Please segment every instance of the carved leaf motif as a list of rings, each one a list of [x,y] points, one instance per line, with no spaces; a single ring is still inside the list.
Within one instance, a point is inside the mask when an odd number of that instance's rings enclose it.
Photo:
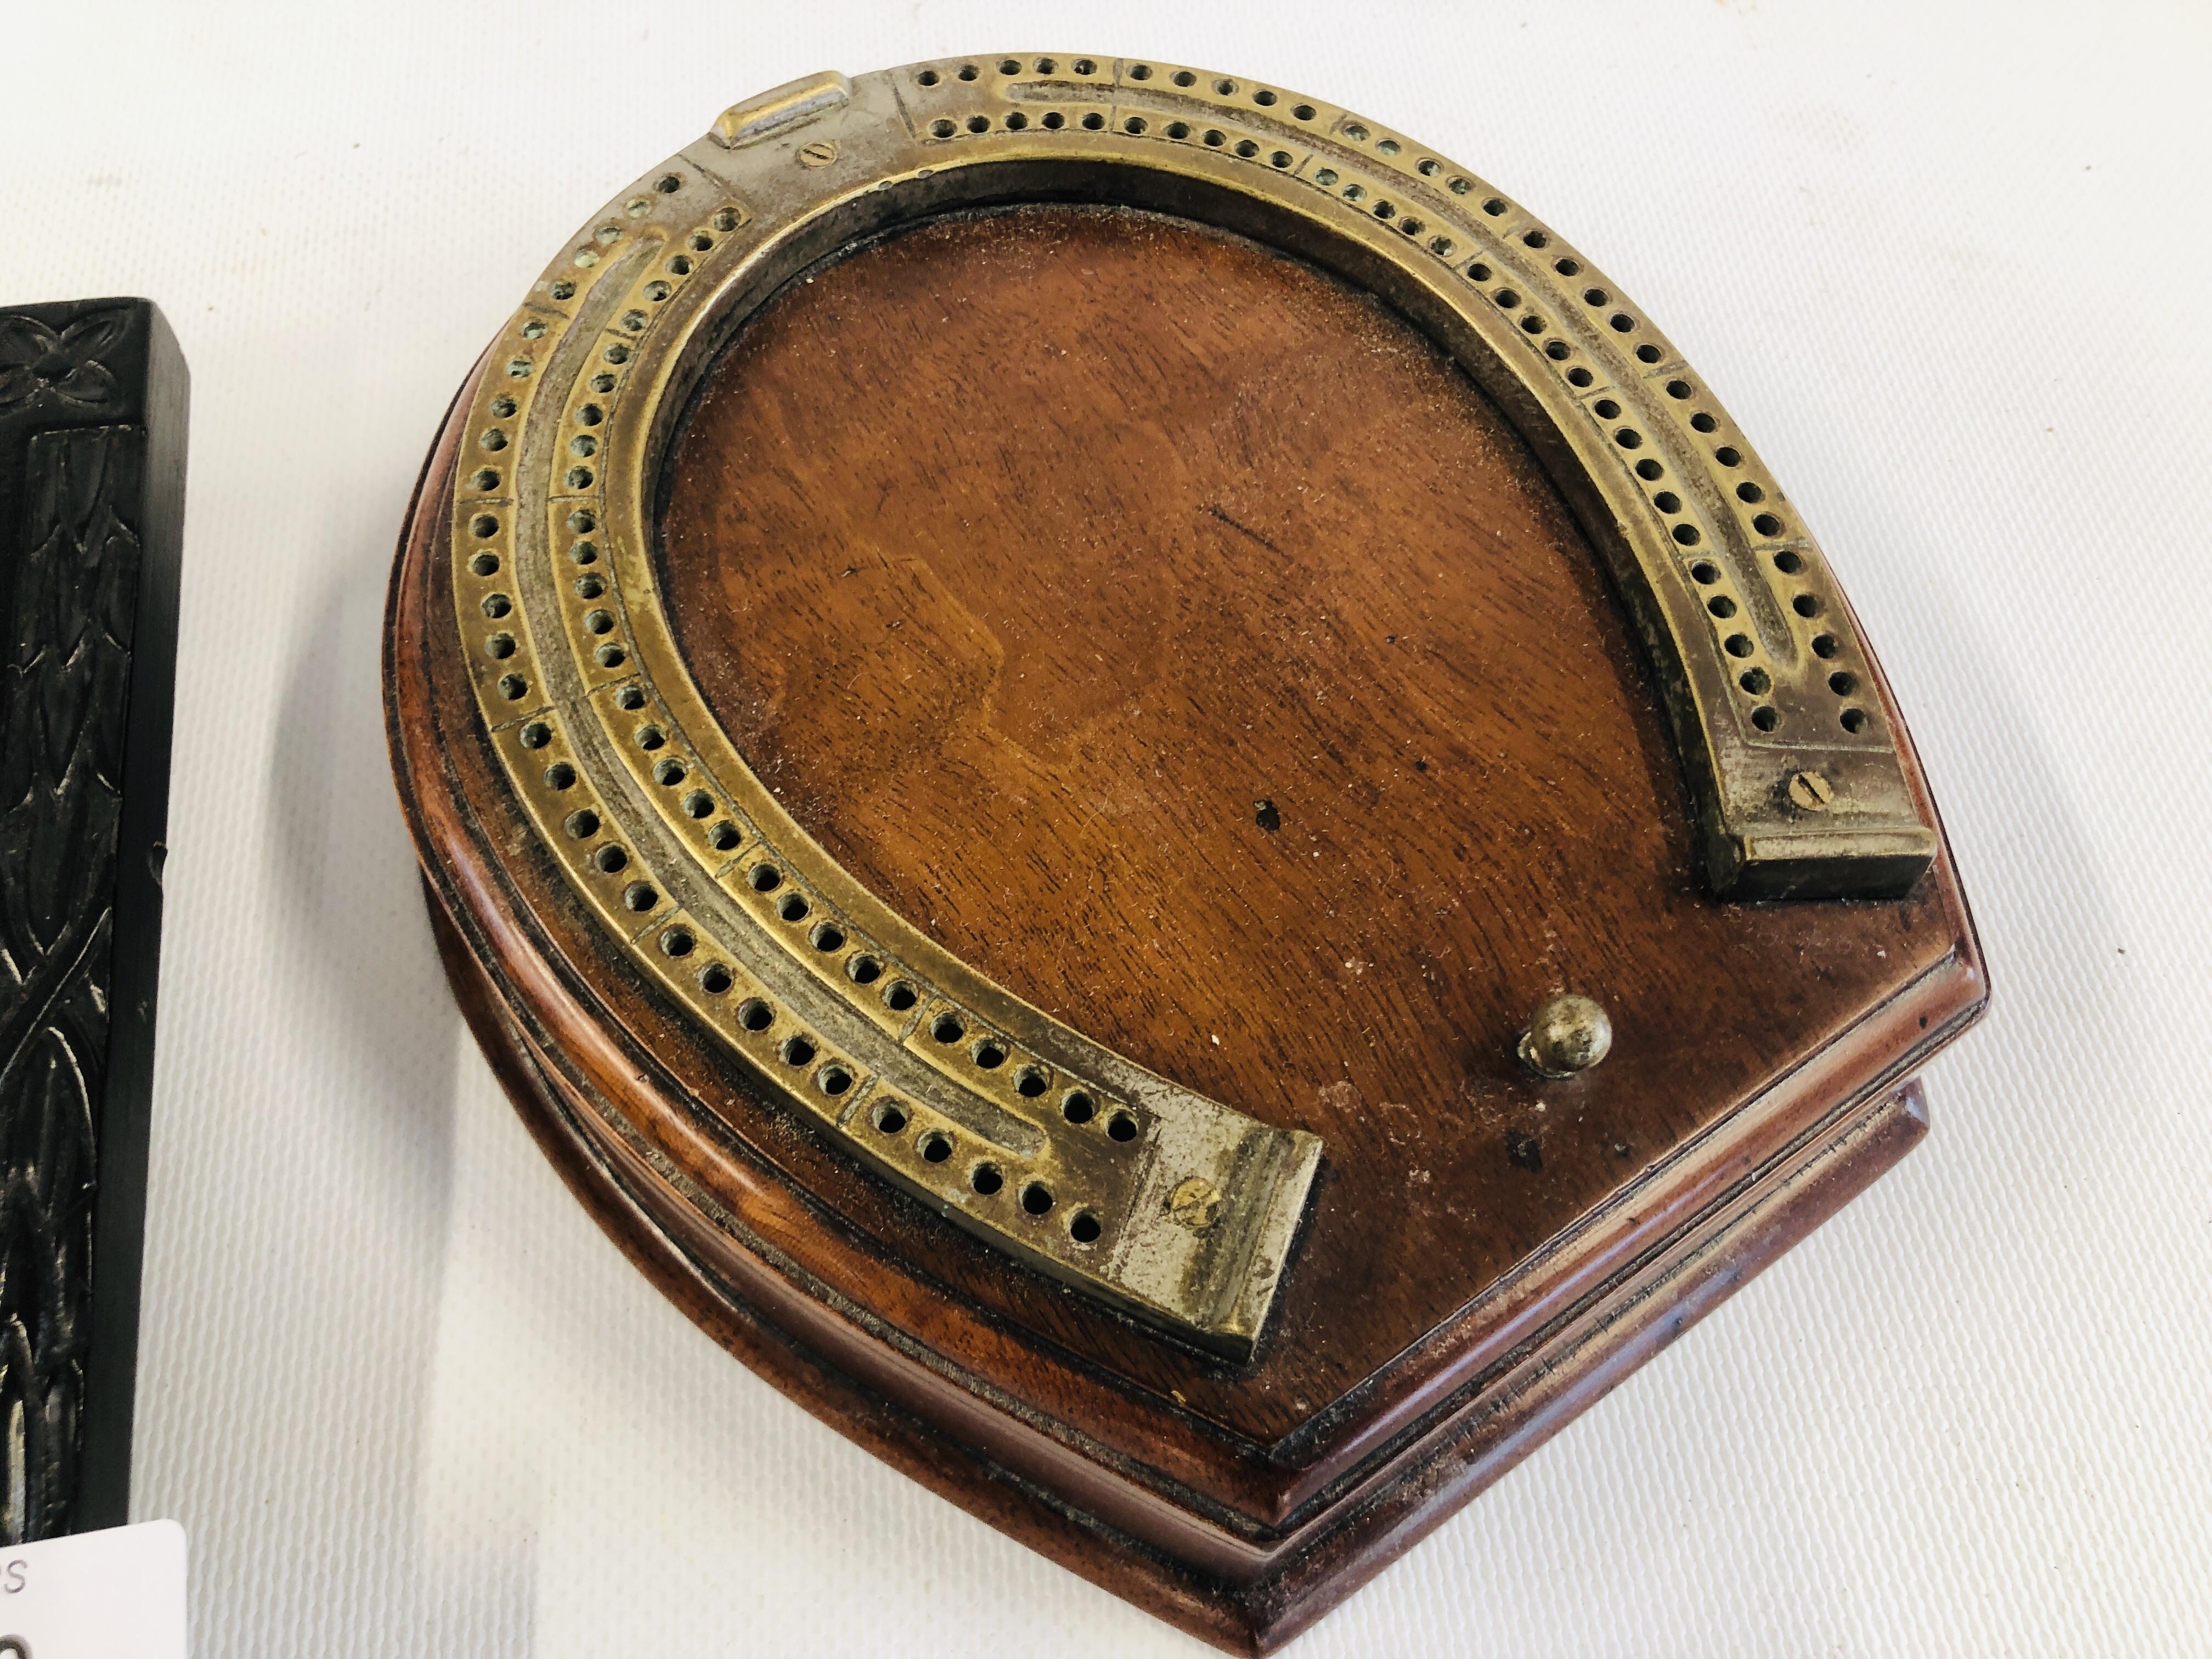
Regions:
[[[131,313],[119,308],[92,313],[75,319],[58,333],[37,319],[22,314],[0,318],[0,410],[24,404],[46,390],[63,402],[89,409],[115,398],[118,389],[115,376],[100,359],[119,342],[129,325]]]
[[[52,383],[52,389],[56,396],[68,402],[90,407],[106,402],[115,395],[117,385],[114,376],[105,366],[96,362],[87,362],[73,367],[60,379]]]
[[[59,343],[57,335],[37,319],[24,316],[0,317],[0,411],[27,402],[45,388],[46,381],[35,367],[49,358]]]
[[[5,676],[4,754],[0,754],[0,918],[7,947],[18,963],[45,954],[68,924],[109,882],[119,793],[130,651],[105,626],[106,616],[130,609],[140,565],[138,540],[117,516],[112,503],[135,495],[141,444],[135,428],[44,434],[32,441],[26,547],[14,574],[10,666]]]
[[[75,1480],[92,1211],[91,1079],[69,1038],[57,1025],[40,1030],[0,1080],[0,1468],[5,1468],[4,1505],[0,1507],[0,1539],[14,1542],[65,1530]]]
[[[9,367],[28,368],[52,354],[58,343],[58,337],[41,321],[26,315],[0,316],[0,363]]]
[[[144,441],[140,429],[118,427],[38,434],[28,447],[23,534],[10,583],[7,652],[0,668],[0,951],[9,971],[0,978],[0,1544],[66,1531],[76,1485],[95,1164],[94,1104],[103,1097],[109,1026],[110,916],[140,542],[118,507],[136,499]],[[49,366],[65,344],[87,355],[111,345],[120,330],[103,325],[46,337],[0,319],[0,360],[39,349],[36,365]]]
[[[104,356],[121,338],[129,324],[131,313],[120,308],[89,313],[73,320],[62,330],[58,343],[58,350],[74,362],[86,363]]]

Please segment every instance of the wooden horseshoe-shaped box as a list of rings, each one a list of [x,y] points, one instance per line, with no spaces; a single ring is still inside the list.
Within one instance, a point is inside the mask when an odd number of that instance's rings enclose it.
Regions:
[[[1476,175],[1370,120],[1280,88],[1170,64],[1033,53],[811,78],[737,106],[592,217],[545,270],[469,378],[430,453],[393,572],[386,660],[392,751],[451,978],[477,1035],[550,1159],[647,1277],[749,1365],[892,1465],[1097,1583],[1233,1650],[1267,1650],[1314,1620],[1899,1157],[1925,1127],[1912,1072],[1984,1002],[1975,935],[1903,722],[1825,556],[1746,438],[1652,321],[1565,238]]]

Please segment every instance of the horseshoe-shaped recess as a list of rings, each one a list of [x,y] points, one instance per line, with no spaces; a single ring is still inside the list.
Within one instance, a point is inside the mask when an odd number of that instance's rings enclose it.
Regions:
[[[1915,805],[1844,601],[1812,542],[1717,403],[1643,316],[1577,253],[1475,177],[1370,121],[1279,89],[1171,64],[1036,55],[804,80],[726,112],[708,134],[611,202],[547,270],[489,353],[470,410],[452,520],[453,601],[482,710],[520,805],[574,886],[643,968],[791,1103],[878,1170],[969,1228],[1085,1291],[1222,1354],[1247,1356],[1265,1321],[1321,1151],[1314,1136],[1272,1128],[1142,1069],[1030,1006],[945,952],[860,887],[783,811],[712,717],[676,646],[658,589],[652,542],[660,462],[691,392],[730,336],[791,276],[864,236],[946,210],[1023,199],[1108,202],[1177,213],[1289,249],[1383,296],[1449,349],[1519,424],[1585,524],[1646,644],[1674,720],[1709,883],[1723,896],[1884,896],[1910,887],[1936,849]]]

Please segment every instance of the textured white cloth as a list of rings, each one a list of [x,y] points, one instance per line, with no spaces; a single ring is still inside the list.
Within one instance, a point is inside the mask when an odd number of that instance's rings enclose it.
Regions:
[[[1649,310],[1741,420],[1829,551],[1894,680],[1939,793],[1994,969],[1992,1017],[1929,1074],[1933,1137],[1872,1192],[1302,1641],[1297,1655],[2201,1652],[2212,1646],[2212,1063],[2206,633],[2208,561],[2207,9],[2183,5],[1441,4],[842,4],[112,5],[16,0],[0,16],[0,292],[11,301],[144,293],[165,306],[194,370],[192,450],[135,1511],[189,1527],[198,1652],[233,1659],[419,1654],[553,1659],[766,1653],[1134,1655],[1199,1649],[881,1468],[715,1349],[623,1263],[535,1152],[464,1034],[435,963],[382,750],[376,645],[387,560],[417,463],[455,382],[549,255],[593,207],[743,96],[821,66],[861,71],[950,51],[1152,52],[1328,96],[1422,137],[1547,216]]]

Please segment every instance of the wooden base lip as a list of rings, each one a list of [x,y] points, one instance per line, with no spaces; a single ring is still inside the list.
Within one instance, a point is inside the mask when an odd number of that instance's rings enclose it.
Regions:
[[[1212,1474],[1196,1480],[1129,1447],[1088,1446],[1083,1455],[1132,1465],[1174,1502],[1193,1507],[1249,1566],[1324,1521],[1338,1494],[1358,1490],[1432,1437],[1483,1377],[1649,1250],[1627,1252],[1607,1235],[1626,1201],[1601,1209],[1446,1324],[1282,1441],[1261,1448],[1209,1431]],[[1677,1148],[1668,1161],[1682,1168],[1698,1151],[1703,1174],[1682,1182],[1664,1203],[1649,1180],[1637,1193],[1636,1241],[1668,1237],[1688,1225],[1748,1170],[1765,1164],[1829,1115],[1834,1101],[1856,1098],[1898,1076],[1977,1012],[1984,996],[1970,923],[1962,924],[1960,949],[1827,1048],[1813,1064],[1774,1085],[1760,1102],[1734,1115],[1711,1134]],[[472,891],[448,890],[448,902],[488,914],[501,908],[478,848],[447,847],[448,876]],[[396,710],[392,732],[395,767],[426,859],[442,842],[426,832],[410,763]],[[453,434],[450,422],[419,485],[413,514],[439,507],[451,474]],[[397,629],[407,562],[407,543],[393,574],[393,632],[387,640],[386,675],[420,674],[420,665],[399,661]],[[1400,1382],[1409,1366],[1429,1373],[1382,1410],[1368,1409],[1377,1395]],[[1061,1437],[1080,1446],[1089,1439],[1082,1423],[1050,1419]],[[1471,1315],[1518,1295],[1522,1305],[1477,1322]],[[1716,1159],[1713,1141],[1724,1133],[1735,1155]],[[1580,1255],[1580,1272],[1561,1271],[1561,1258]],[[1906,1042],[1917,1007],[1925,1025]],[[427,755],[411,763],[441,768],[442,758]]]
[[[1504,1361],[1563,1315],[1633,1268],[1592,1247],[1601,1234],[1626,1224],[1663,1251],[1696,1226],[1755,1170],[1771,1167],[1824,1133],[1841,1112],[1899,1087],[1932,1055],[1980,1018],[1988,995],[1978,960],[1963,952],[1952,956],[1855,1025],[1856,1033],[1915,1024],[1915,1041],[1857,1047],[1848,1035],[1796,1077],[1778,1080],[1768,1095],[1674,1150],[1668,1161],[1705,1165],[1705,1176],[1670,1194],[1663,1182],[1647,1182],[1590,1214],[1542,1255],[1533,1257],[1401,1358],[1269,1450],[1277,1459],[1304,1467],[1304,1477],[1283,1487],[1278,1523],[1292,1523],[1323,1494],[1363,1480],[1376,1459],[1431,1431],[1437,1421]],[[1450,1364],[1437,1364],[1427,1383],[1381,1412],[1364,1413],[1364,1398],[1397,1369],[1432,1349],[1464,1348]],[[1481,1309],[1523,1299],[1521,1288],[1534,1280],[1540,1287],[1520,1309],[1477,1322]],[[1601,1272],[1559,1271],[1559,1258],[1586,1255]],[[1839,1103],[1808,1112],[1808,1101]]]
[[[1044,1452],[1044,1466],[1000,1448],[1003,1459],[1030,1464],[1029,1478],[1051,1483],[1051,1465],[1100,1471],[1102,1479],[1121,1483],[1118,1501],[1103,1500],[1122,1528],[1159,1542],[1170,1536],[1217,1572],[1241,1577],[1259,1572],[1334,1525],[1337,1510],[1393,1479],[1442,1439],[1490,1387],[1494,1364],[1471,1382],[1462,1366],[1455,1387],[1425,1401],[1418,1418],[1384,1420],[1390,1434],[1369,1437],[1364,1461],[1348,1469],[1342,1462],[1268,1467],[1280,1472],[1264,1484],[1279,1500],[1257,1516],[1102,1445],[1090,1444],[1081,1431],[1047,1420],[1032,1454]],[[665,1232],[696,1218],[697,1198],[657,1182],[659,1203],[648,1202],[633,1188],[629,1200],[652,1212],[655,1228]],[[433,881],[447,907],[473,912],[498,906],[478,868],[453,871],[474,894]],[[1928,975],[1929,989],[1970,1017],[1980,1006],[1975,976],[1946,972]],[[957,1385],[969,1402],[996,1398],[996,1404],[971,1407],[1033,1424],[1040,1419],[1021,1402],[1003,1398],[980,1379],[960,1373]],[[1559,1317],[1558,1305],[1539,1304],[1528,1319],[1506,1329],[1517,1341],[1497,1345],[1500,1354],[1534,1341],[1537,1353],[1547,1351],[1548,1339],[1536,1335],[1536,1312]],[[619,1114],[574,1101],[562,1109],[568,1121],[601,1124]],[[1662,1255],[1686,1228],[1644,1227],[1644,1236],[1662,1240],[1644,1255]],[[603,1167],[617,1152],[617,1131],[603,1128],[592,1155]],[[731,1247],[730,1238],[700,1233],[694,1240],[694,1254]],[[874,1331],[870,1340],[889,1346],[884,1333],[848,1305],[844,1311]],[[953,1406],[972,1421],[997,1425]],[[943,1359],[926,1369],[945,1370]],[[840,1301],[832,1291],[817,1299]]]
[[[581,1133],[553,1106],[531,1059],[459,939],[434,884],[425,872],[426,901],[448,978],[473,1035],[525,1126],[580,1204],[656,1289],[763,1381],[880,1460],[956,1505],[1109,1592],[1229,1652],[1255,1655],[1265,1650],[1225,1598],[1194,1576],[1130,1540],[1118,1538],[958,1443],[947,1442],[921,1419],[826,1365],[707,1275],[691,1256],[675,1244],[591,1154]]]
[[[1818,1133],[1839,1109],[1817,1102],[1857,1102],[1894,1087],[1981,1016],[1987,997],[1978,962],[1954,955],[1856,1026],[1858,1030],[1916,1021],[1918,1040],[1852,1053],[1849,1037],[1711,1130],[1670,1152],[1667,1164],[1705,1164],[1704,1176],[1670,1191],[1663,1182],[1648,1182],[1586,1217],[1540,1256],[1533,1256],[1407,1353],[1269,1450],[1274,1457],[1307,1468],[1307,1478],[1283,1489],[1283,1518],[1314,1498],[1468,1389],[1480,1375],[1625,1267],[1601,1245],[1605,1233],[1622,1226],[1662,1242],[1686,1230],[1753,1168],[1761,1168]],[[1421,1359],[1432,1365],[1428,1381],[1383,1411],[1364,1412],[1364,1399],[1401,1368]],[[1446,1349],[1465,1349],[1444,1361]]]
[[[1891,1005],[1857,1023],[1863,1042],[1840,1042],[1781,1089],[1805,1115],[1771,1113],[1763,1127],[1731,1121],[1740,1158],[1676,1203],[1693,1214],[1644,1217],[1644,1236],[1663,1240],[1625,1265],[1617,1255],[1570,1305],[1532,1304],[1524,1346],[1469,1369],[1347,1466],[1309,1463],[1297,1509],[1236,1516],[1156,1468],[1116,1468],[1083,1449],[1081,1431],[989,1393],[945,1363],[933,1367],[817,1297],[814,1314],[847,1327],[846,1365],[708,1269],[670,1226],[673,1211],[618,1175],[606,1144],[560,1097],[488,983],[478,950],[453,947],[454,921],[499,906],[496,875],[423,833],[422,787],[446,760],[407,753],[404,727],[394,714],[393,754],[457,989],[481,1042],[541,1145],[608,1232],[688,1316],[815,1414],[954,1502],[1113,1592],[1231,1651],[1262,1652],[1290,1638],[1423,1535],[1896,1159],[1923,1130],[1916,1092],[1906,1086],[1869,1098],[1864,1083],[1892,1079],[1978,1012],[1984,992],[1969,923],[1960,950],[1907,989],[1925,1016]],[[417,504],[441,495],[453,451],[448,441],[425,471]],[[387,635],[387,673],[420,671],[399,658],[398,631]],[[1267,1485],[1279,1497],[1299,1487],[1278,1464]],[[393,574],[396,618],[406,572],[404,560]],[[762,1257],[754,1267],[774,1279],[777,1264]]]
[[[1651,1273],[1615,1310],[1588,1315],[1561,1344],[1516,1366],[1520,1383],[1475,1404],[1417,1470],[1366,1499],[1368,1508],[1345,1521],[1344,1543],[1332,1536],[1305,1559],[1292,1560],[1277,1579],[1261,1643],[1265,1651],[1297,1634],[1419,1540],[1871,1184],[1917,1145],[1929,1127],[1924,1097],[1916,1078],[1841,1114],[1805,1157],[1763,1177],[1728,1218],[1716,1221],[1686,1255]]]
[[[1834,1115],[1794,1159],[1757,1177],[1679,1249],[1646,1264],[1606,1300],[1522,1354],[1383,1468],[1330,1496],[1323,1512],[1264,1552],[1200,1550],[1197,1561],[1160,1547],[1157,1504],[1100,1468],[1082,1498],[1013,1467],[884,1389],[835,1365],[722,1279],[655,1218],[613,1158],[610,1145],[590,1131],[483,977],[434,887],[425,882],[433,922],[458,1000],[518,1113],[596,1220],[661,1291],[764,1378],[835,1428],[945,1498],[1105,1589],[1232,1653],[1267,1653],[1293,1638],[1397,1558],[1883,1173],[1926,1133],[1925,1103],[1916,1079]],[[1018,1449],[1001,1433],[996,1450],[1018,1458]]]

